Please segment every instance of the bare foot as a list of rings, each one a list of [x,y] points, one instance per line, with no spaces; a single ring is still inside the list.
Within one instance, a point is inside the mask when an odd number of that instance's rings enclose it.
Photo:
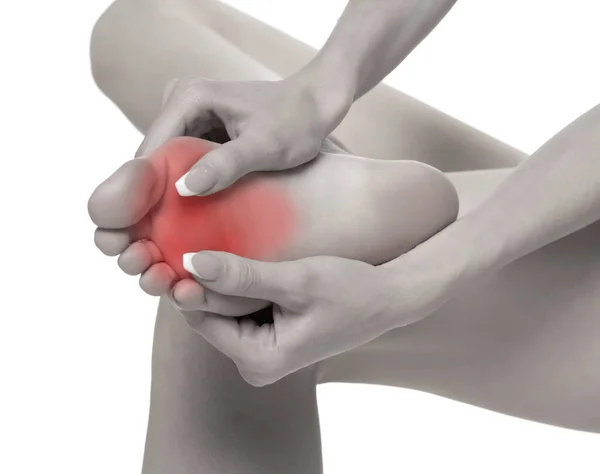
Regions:
[[[441,172],[421,163],[410,161],[381,161],[340,154],[323,153],[306,165],[285,172],[253,173],[224,191],[205,197],[180,197],[174,184],[197,160],[219,144],[192,137],[180,137],[170,141],[148,158],[140,158],[127,162],[95,190],[88,203],[89,214],[98,228],[95,235],[96,244],[107,255],[118,255],[121,269],[131,275],[141,274],[140,285],[150,295],[165,295],[171,291],[175,301],[183,307],[192,300],[200,298],[207,303],[207,310],[239,316],[263,307],[265,303],[211,295],[197,284],[183,267],[182,254],[204,250],[222,250],[255,259],[276,261],[296,259],[316,255],[333,255],[378,264],[395,258],[440,230],[457,217],[458,201],[454,188]]]

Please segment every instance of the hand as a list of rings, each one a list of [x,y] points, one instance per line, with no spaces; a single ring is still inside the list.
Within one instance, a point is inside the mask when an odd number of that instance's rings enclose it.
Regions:
[[[248,317],[241,320],[200,311],[181,311],[190,327],[200,334],[219,350],[234,361],[244,379],[254,386],[270,384],[289,374],[323,359],[359,346],[394,328],[404,324],[394,315],[403,313],[402,308],[392,304],[400,290],[392,272],[382,267],[377,267],[358,261],[334,257],[311,257],[292,262],[272,263],[254,261],[223,252],[204,251],[194,255],[186,268],[194,273],[204,287],[219,294],[273,301],[273,323],[260,326]],[[405,314],[409,305],[403,305]]]
[[[333,93],[325,95],[308,78],[298,75],[279,81],[249,81],[231,82],[213,81],[201,78],[188,78],[172,81],[165,90],[162,111],[148,132],[136,155],[148,155],[169,139],[183,134],[210,138],[210,134],[227,135],[232,139],[206,155],[176,184],[181,195],[208,195],[225,188],[252,171],[282,170],[298,166],[316,157],[323,141],[339,123],[347,112],[352,102],[352,98]]]

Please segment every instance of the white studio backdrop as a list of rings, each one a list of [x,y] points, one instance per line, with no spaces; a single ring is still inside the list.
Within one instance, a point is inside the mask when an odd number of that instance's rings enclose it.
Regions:
[[[106,0],[7,0],[0,4],[1,101],[2,165],[0,199],[3,298],[0,314],[0,473],[129,474],[140,471],[149,402],[151,344],[156,300],[142,293],[135,280],[119,272],[114,261],[101,255],[92,244],[93,226],[87,216],[86,201],[96,185],[132,156],[142,137],[95,87],[90,74],[88,58],[89,35],[94,22],[110,2]],[[526,152],[532,152],[553,133],[600,100],[600,68],[598,60],[600,3],[594,0],[460,0],[445,20],[385,82]],[[600,436],[529,422],[425,394],[387,387],[331,384],[319,388],[326,474],[468,472],[472,473],[531,472],[590,474],[600,472]],[[345,5],[345,0],[309,1],[227,0],[231,4],[317,48],[322,44]]]

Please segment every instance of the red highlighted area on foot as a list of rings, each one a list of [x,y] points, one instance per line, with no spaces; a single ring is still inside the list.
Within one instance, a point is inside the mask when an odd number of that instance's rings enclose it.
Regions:
[[[181,278],[190,278],[189,273],[183,268],[181,256],[185,253],[206,250],[223,251],[254,259],[268,259],[290,244],[295,228],[295,214],[289,198],[283,189],[256,175],[247,176],[228,188],[213,195],[203,197],[195,196],[181,197],[177,191],[174,183],[207,153],[219,145],[201,139],[189,137],[179,137],[169,141],[148,158],[152,168],[137,183],[133,191],[134,214],[136,210],[148,209],[152,202],[157,202],[135,228],[136,237],[151,240],[158,246],[166,263],[170,265]]]

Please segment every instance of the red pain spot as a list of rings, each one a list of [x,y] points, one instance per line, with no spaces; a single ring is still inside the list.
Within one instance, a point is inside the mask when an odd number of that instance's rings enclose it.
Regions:
[[[295,225],[295,217],[289,197],[281,188],[256,176],[248,176],[228,188],[213,195],[204,197],[182,197],[177,192],[174,183],[207,153],[219,145],[201,139],[189,137],[179,137],[171,140],[149,157],[155,173],[147,173],[138,187],[140,207],[147,206],[146,201],[158,199],[158,203],[150,210],[149,219],[145,219],[143,235],[157,245],[166,261],[181,278],[189,278],[189,274],[182,266],[183,253],[211,250],[223,251],[254,259],[268,259],[290,244]]]

